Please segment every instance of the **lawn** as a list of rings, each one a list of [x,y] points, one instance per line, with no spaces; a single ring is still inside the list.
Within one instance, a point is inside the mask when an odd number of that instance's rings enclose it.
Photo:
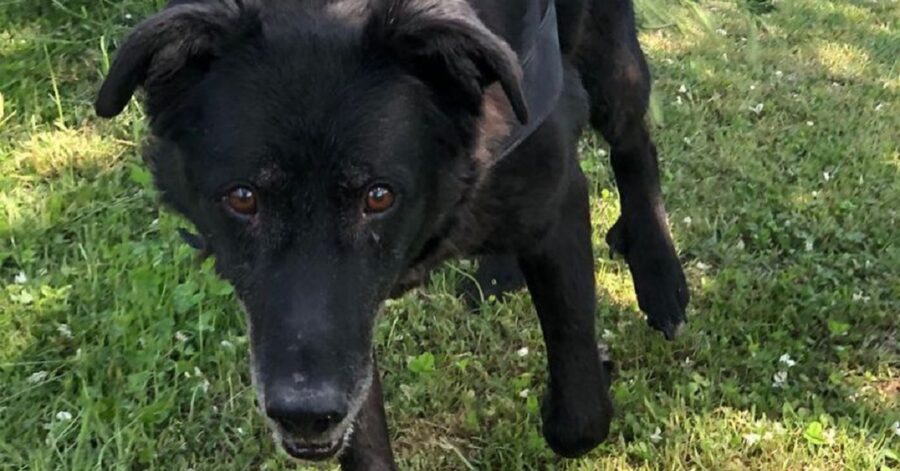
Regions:
[[[583,166],[592,179],[598,287],[598,337],[608,344],[619,368],[613,388],[618,411],[609,441],[583,459],[563,462],[550,454],[539,433],[538,405],[545,376],[544,352],[534,310],[526,293],[486,303],[480,314],[471,314],[453,292],[471,265],[459,262],[436,273],[425,288],[389,303],[376,329],[393,439],[401,470],[514,469],[834,469],[900,469],[900,62],[900,4],[891,0],[637,0],[642,39],[656,78],[651,118],[660,153],[670,222],[693,292],[688,329],[673,343],[648,328],[637,307],[626,265],[610,258],[603,236],[618,214],[618,198],[602,141],[589,135],[582,143]],[[186,223],[161,208],[138,151],[146,131],[136,102],[112,122],[93,117],[91,103],[112,51],[131,26],[163,5],[161,0],[0,0],[0,469],[242,469],[291,469],[295,467],[273,444],[255,406],[247,365],[247,342],[243,316],[230,288],[214,277],[209,261],[200,264],[176,233]]]

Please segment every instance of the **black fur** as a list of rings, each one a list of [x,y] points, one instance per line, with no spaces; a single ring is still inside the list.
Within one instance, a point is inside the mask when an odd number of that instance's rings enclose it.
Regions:
[[[139,25],[120,49],[95,104],[100,116],[120,113],[138,86],[143,88],[153,137],[145,155],[165,202],[193,222],[199,234],[187,240],[215,256],[217,271],[234,285],[249,314],[252,364],[262,406],[288,452],[299,458],[322,459],[337,453],[344,438],[350,443],[341,460],[345,469],[390,469],[394,468],[371,344],[374,319],[381,301],[419,283],[430,269],[451,256],[483,256],[481,279],[525,280],[538,311],[547,346],[550,377],[543,408],[543,432],[551,448],[564,457],[580,456],[605,439],[612,415],[608,369],[598,356],[595,335],[595,288],[587,182],[577,162],[576,144],[583,127],[590,122],[611,143],[613,165],[622,196],[622,216],[606,238],[631,266],[640,305],[652,325],[672,337],[684,319],[688,290],[666,225],[654,148],[643,121],[651,80],[636,37],[630,0],[556,0],[565,66],[565,89],[554,113],[512,153],[498,162],[481,157],[484,135],[504,127],[488,110],[502,110],[505,123],[528,120],[516,54],[529,45],[521,44],[523,10],[536,0],[374,0],[370,1],[181,0]],[[253,189],[259,212],[245,217],[226,209],[223,198],[234,185]],[[382,214],[364,212],[366,190],[376,183],[391,187],[395,205]],[[344,437],[350,422],[356,432]]]

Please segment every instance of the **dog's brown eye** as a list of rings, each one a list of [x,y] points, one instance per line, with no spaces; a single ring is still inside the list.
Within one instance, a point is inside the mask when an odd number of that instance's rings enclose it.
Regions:
[[[378,184],[371,187],[367,193],[365,203],[367,213],[381,213],[391,208],[394,202],[395,196],[390,187],[382,184]]]
[[[257,202],[256,197],[253,191],[246,187],[235,187],[229,191],[225,198],[225,201],[229,208],[235,212],[242,215],[249,216],[256,214],[257,210]]]

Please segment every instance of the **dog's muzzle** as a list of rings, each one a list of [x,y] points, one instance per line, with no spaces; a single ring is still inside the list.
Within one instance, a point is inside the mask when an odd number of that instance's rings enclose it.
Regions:
[[[373,368],[369,367],[363,379],[359,381],[350,394],[343,394],[327,386],[309,390],[298,389],[292,385],[293,381],[285,382],[284,386],[276,385],[258,389],[259,402],[277,444],[283,448],[292,458],[310,461],[322,461],[340,455],[351,439],[353,432],[353,425],[363,405],[368,397],[372,381]]]

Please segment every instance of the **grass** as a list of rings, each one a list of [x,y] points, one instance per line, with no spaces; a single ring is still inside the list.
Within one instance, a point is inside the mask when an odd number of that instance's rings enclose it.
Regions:
[[[627,269],[620,260],[609,260],[602,237],[617,215],[617,196],[601,141],[591,136],[583,141],[584,167],[593,180],[600,329],[621,369],[613,388],[619,412],[609,441],[582,460],[555,459],[540,439],[537,406],[546,373],[539,329],[527,294],[489,302],[481,315],[470,315],[453,293],[460,276],[454,268],[438,272],[425,289],[389,303],[377,331],[393,438],[401,469],[786,469],[900,469],[900,235],[899,7],[895,1],[833,0],[638,0],[643,42],[656,77],[652,115],[672,228],[686,266],[693,293],[689,329],[671,344],[647,328],[637,309]],[[247,369],[247,344],[242,315],[229,287],[215,279],[208,263],[198,267],[175,231],[185,223],[160,208],[138,151],[144,130],[138,105],[110,123],[93,117],[90,104],[112,50],[128,28],[160,7],[163,1],[1,0],[0,5],[0,407],[0,469],[288,469],[294,467],[273,445],[255,407]]]

